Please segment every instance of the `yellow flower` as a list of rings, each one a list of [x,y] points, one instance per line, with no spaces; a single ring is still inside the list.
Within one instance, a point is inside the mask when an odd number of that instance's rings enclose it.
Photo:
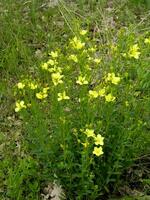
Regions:
[[[43,99],[47,97],[48,95],[49,94],[42,92],[38,92],[40,93],[36,93],[36,97],[39,99]]]
[[[146,44],[150,44],[150,36],[149,38],[145,38],[144,43]]]
[[[43,63],[41,66],[42,69],[44,70],[48,70],[48,63]]]
[[[99,156],[103,154],[103,152],[102,147],[94,147],[93,154],[96,154],[94,155]]]
[[[134,57],[132,58],[138,59],[140,54],[142,54],[138,51],[139,49],[138,44],[136,44],[131,47],[130,48],[129,53],[129,57]]]
[[[116,85],[120,82],[120,77],[116,77],[115,75],[111,77],[113,78],[112,79],[111,82]]]
[[[102,137],[99,133],[95,138],[95,145],[104,145],[104,137]]]
[[[83,132],[88,136],[86,137],[91,137],[95,138],[94,130],[92,129],[87,129]]]
[[[98,92],[93,90],[89,90],[89,94],[90,98],[97,98],[98,96]]]
[[[62,83],[64,82],[61,80],[63,77],[63,75],[62,75],[58,72],[54,73],[52,73],[51,78],[52,76],[52,81],[55,86]]]
[[[58,93],[58,101],[67,100],[71,99],[69,98],[71,97],[67,96],[65,91],[61,93]]]
[[[101,59],[95,58],[93,61],[97,64],[99,64],[101,61]]]
[[[116,85],[120,82],[121,78],[114,75],[116,74],[112,73],[108,73],[107,77],[105,79],[106,81],[110,81],[114,84]]]
[[[61,73],[62,71],[61,67],[53,66],[53,67],[48,69],[48,71],[52,73],[53,72],[57,72]]]
[[[83,43],[75,36],[70,43],[71,44],[73,48],[78,50],[83,48],[85,45],[85,43]]]
[[[89,144],[88,142],[85,142],[83,143],[82,144],[86,149]]]
[[[104,95],[105,97],[105,88],[101,89],[98,91],[99,96],[103,97]]]
[[[80,85],[84,85],[88,84],[88,80],[87,82],[85,75],[83,78],[83,76],[79,76],[76,82],[76,83]]]
[[[32,90],[36,89],[37,88],[37,84],[32,83],[28,83],[28,87]]]
[[[23,89],[25,86],[25,84],[20,82],[17,84],[18,89]]]
[[[50,55],[54,58],[57,58],[58,56],[58,52],[57,51],[53,52],[55,51],[51,51]]]
[[[117,98],[115,97],[110,93],[111,94],[105,95],[105,98],[106,102],[110,102],[115,100]]]
[[[80,33],[80,35],[86,35],[87,34],[87,30],[81,30]]]
[[[48,65],[52,65],[52,66],[56,64],[57,63],[53,60],[51,59],[50,58],[47,62]]]
[[[71,60],[72,60],[77,63],[78,61],[78,59],[76,55],[70,55],[68,59]]]
[[[23,100],[19,101],[17,101],[16,104],[15,112],[19,112],[21,109],[26,108],[26,106]]]
[[[49,89],[49,87],[45,87],[47,88],[43,88],[43,93],[47,93],[47,92]]]

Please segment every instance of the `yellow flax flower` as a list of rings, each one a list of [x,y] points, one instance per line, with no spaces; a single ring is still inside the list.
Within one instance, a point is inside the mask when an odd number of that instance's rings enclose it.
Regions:
[[[99,94],[98,93],[98,92],[93,90],[89,90],[89,97],[92,98],[97,98]]]
[[[121,78],[114,75],[116,74],[112,73],[108,73],[107,77],[105,79],[106,81],[110,81],[114,84],[116,85],[120,82]]]
[[[50,56],[51,54],[52,58],[57,58],[58,56],[58,52],[56,51],[51,51]]]
[[[104,137],[102,137],[99,133],[95,138],[95,145],[104,145]]]
[[[17,101],[16,104],[15,112],[18,112],[22,109],[27,107],[22,99],[21,101]]]
[[[79,76],[76,82],[76,83],[80,85],[84,85],[88,84],[88,81],[87,81],[85,76]]]
[[[73,55],[70,55],[68,59],[71,60],[72,60],[77,63],[78,61],[78,60],[77,56],[72,54]]]
[[[56,64],[57,63],[53,60],[51,59],[50,58],[47,62],[48,65],[52,65],[52,66]]]
[[[43,99],[47,97],[48,95],[49,94],[42,92],[38,92],[40,93],[36,93],[36,96],[37,98],[42,100]]]
[[[28,83],[28,87],[32,90],[34,90],[38,87],[37,84],[32,83]]]
[[[61,93],[58,93],[58,101],[67,100],[71,99],[69,98],[71,97],[67,96],[65,91]]]
[[[141,54],[139,51],[139,49],[138,44],[134,44],[136,45],[131,46],[129,52],[129,57],[132,57],[136,59],[139,59],[139,55]]]
[[[55,86],[64,82],[62,81],[63,75],[58,72],[54,73],[52,73],[51,78],[52,76],[52,81]]]
[[[92,129],[88,129],[88,128],[83,132],[88,136],[86,137],[91,137],[95,138],[94,130]]]
[[[99,90],[98,93],[100,97],[106,96],[105,95],[105,88],[103,88]]]
[[[106,102],[111,102],[115,100],[117,98],[115,97],[110,93],[107,95],[105,95],[105,98]]]
[[[74,49],[80,50],[81,49],[85,46],[85,43],[83,43],[75,36],[71,41],[70,43]]]
[[[86,35],[88,31],[86,30],[81,30],[80,33],[80,35]]]
[[[43,63],[41,66],[42,69],[44,70],[48,70],[48,63]]]
[[[145,38],[144,43],[146,44],[150,44],[150,36],[149,38]]]
[[[103,154],[103,152],[102,147],[94,147],[93,154],[96,154],[94,155],[99,156]]]
[[[43,87],[43,93],[47,93],[47,92],[49,89],[49,87],[45,87],[44,89]]]
[[[99,64],[101,61],[101,59],[95,58],[93,61],[97,64]]]
[[[25,84],[20,82],[17,84],[18,89],[23,89],[25,86]]]

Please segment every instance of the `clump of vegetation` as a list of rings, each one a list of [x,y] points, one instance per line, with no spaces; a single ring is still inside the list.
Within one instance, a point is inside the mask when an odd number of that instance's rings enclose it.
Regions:
[[[15,112],[19,113],[24,123],[24,139],[27,150],[36,161],[40,170],[42,169],[42,176],[47,180],[56,181],[63,187],[67,199],[96,199],[111,191],[115,191],[118,186],[120,178],[123,171],[132,164],[134,158],[144,152],[149,143],[147,132],[148,124],[148,119],[146,115],[149,96],[148,89],[150,85],[149,76],[149,63],[147,57],[150,47],[150,38],[149,33],[137,36],[132,33],[128,33],[125,29],[121,29],[118,33],[116,42],[103,44],[96,44],[95,40],[91,39],[90,34],[87,30],[82,30],[74,37],[61,49],[56,49],[48,54],[47,60],[42,63],[35,75],[29,79],[23,78],[17,83],[15,91],[16,101]],[[12,173],[17,173],[18,169],[14,169]],[[12,184],[10,191],[15,189]],[[37,193],[39,188],[37,186]]]

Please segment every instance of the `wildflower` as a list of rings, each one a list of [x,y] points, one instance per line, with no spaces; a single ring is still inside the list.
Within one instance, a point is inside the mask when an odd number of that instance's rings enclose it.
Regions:
[[[88,136],[86,137],[93,137],[94,138],[95,137],[94,130],[92,129],[87,129],[83,132]]]
[[[89,90],[89,94],[90,98],[97,98],[98,96],[98,92],[93,90]]]
[[[103,143],[104,137],[102,137],[99,133],[95,138],[95,145],[104,145],[104,141]]]
[[[103,97],[104,95],[105,97],[105,88],[101,89],[98,91],[99,96]]]
[[[47,88],[43,88],[43,93],[47,93],[47,92],[49,89],[49,87],[45,87]]]
[[[86,149],[89,144],[88,142],[85,142],[83,143],[82,144]]]
[[[114,75],[116,74],[112,73],[108,73],[107,77],[105,79],[106,81],[110,81],[114,84],[116,85],[120,82],[121,78]]]
[[[117,98],[115,97],[110,93],[111,94],[105,95],[105,98],[106,102],[110,102],[115,100]]]
[[[26,106],[23,100],[19,101],[17,101],[16,104],[15,112],[19,112],[21,109],[26,108]]]
[[[42,100],[43,99],[47,97],[48,95],[49,94],[42,92],[38,92],[40,93],[36,93],[36,96],[37,98]]]
[[[58,72],[54,73],[52,73],[51,78],[52,76],[52,81],[55,86],[59,84],[60,82],[60,84],[64,82],[61,80],[63,76],[64,75],[62,75]]]
[[[54,60],[50,59],[47,61],[47,64],[52,65],[52,66],[56,64]]]
[[[54,58],[57,58],[58,56],[58,52],[57,51],[53,52],[55,51],[51,51],[50,55]]]
[[[112,79],[111,82],[116,85],[120,82],[120,77],[116,77],[115,75],[111,77],[113,78]]]
[[[72,54],[73,55],[70,55],[68,59],[71,60],[72,60],[77,63],[78,61],[78,60],[77,56]]]
[[[129,53],[129,57],[134,57],[132,58],[138,59],[140,54],[142,54],[138,51],[139,49],[138,44],[136,44],[131,47],[130,48]]]
[[[95,58],[93,61],[97,64],[99,64],[101,61],[101,59]]]
[[[96,154],[94,155],[99,156],[103,154],[103,152],[102,147],[94,147],[93,154]]]
[[[25,84],[20,82],[17,84],[18,89],[23,89],[25,86]]]
[[[87,34],[87,30],[81,30],[80,33],[80,35],[86,35]]]
[[[84,85],[88,84],[88,82],[85,77],[86,76],[82,77],[84,76],[79,76],[76,82],[76,83],[80,85]]]
[[[53,67],[48,69],[48,71],[52,73],[53,72],[57,72],[61,73],[62,71],[61,67],[57,67],[55,66]]]
[[[83,48],[85,45],[85,43],[83,43],[75,36],[70,43],[71,44],[73,48],[78,50]]]
[[[150,36],[149,38],[145,38],[144,43],[146,44],[150,44]]]
[[[65,91],[61,93],[58,93],[58,101],[67,100],[71,99],[69,98],[71,97],[67,96]]]
[[[32,90],[35,90],[37,88],[37,84],[32,83],[28,83],[28,87]]]
[[[42,69],[44,70],[48,70],[48,63],[43,63],[41,66]]]

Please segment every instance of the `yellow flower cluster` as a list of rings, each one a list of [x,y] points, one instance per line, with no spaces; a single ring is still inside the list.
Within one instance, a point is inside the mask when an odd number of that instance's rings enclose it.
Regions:
[[[98,90],[100,91],[93,90],[89,90],[89,95],[90,99],[94,99],[100,96],[101,97],[105,97],[106,102],[111,102],[115,100],[117,98],[115,97],[110,93],[109,94],[105,94],[106,90],[105,92],[105,88],[102,89]]]
[[[68,59],[71,60],[73,60],[76,64],[78,61],[78,59],[76,55],[72,54],[73,55],[70,55]]]
[[[86,35],[88,31],[86,30],[81,30],[80,33],[80,35]]]
[[[36,97],[41,100],[46,98],[48,96],[47,92],[49,89],[49,87],[45,87],[47,88],[43,88],[43,90],[41,92],[37,93],[36,92]]]
[[[52,73],[51,75],[52,81],[55,87],[56,86],[59,84],[62,84],[64,82],[62,81],[63,75],[59,72],[55,72],[57,73]]]
[[[109,81],[116,85],[120,82],[121,78],[116,76],[115,77],[115,73],[108,73],[107,78],[106,76],[105,81]]]
[[[144,43],[146,44],[150,44],[150,36],[149,38],[145,38]]]
[[[140,54],[138,44],[134,44],[136,45],[131,46],[129,52],[129,54],[128,54],[131,59],[132,57],[136,59],[139,59],[139,57],[141,53]]]
[[[21,101],[17,101],[16,103],[15,112],[18,112],[24,108],[28,108],[27,107],[22,99]]]
[[[85,43],[82,43],[80,39],[79,39],[75,36],[70,42],[71,46],[75,49],[79,50],[83,48],[85,45]]]
[[[18,89],[23,89],[25,86],[25,84],[21,82],[20,81],[17,85]]]
[[[81,76],[81,74],[76,81],[76,83],[80,85],[84,85],[88,84],[88,81],[87,81],[85,76]]]
[[[41,68],[44,70],[51,72],[59,71],[59,69],[60,71],[59,66],[57,70],[58,61],[57,63],[58,52],[57,51],[53,51],[50,53],[49,54],[51,57],[49,60],[41,65]]]
[[[95,134],[93,129],[89,129],[87,128],[84,132],[88,138],[91,137],[94,139],[94,144],[97,146],[94,147],[93,154],[96,154],[94,155],[99,156],[103,154],[103,150],[102,147],[100,147],[104,145],[104,136],[103,138],[100,134],[96,135]],[[100,144],[101,146],[99,146]]]
[[[32,90],[35,90],[38,86],[38,85],[34,83],[29,80],[25,80],[22,84],[22,82],[19,82],[17,85],[18,89],[24,89],[25,87],[26,86]]]
[[[67,96],[65,91],[61,92],[63,93],[58,93],[58,101],[67,100],[71,99],[69,98],[71,97]]]
[[[89,96],[91,99],[96,98],[99,96],[101,97],[105,96],[105,88],[101,88],[103,89],[99,89],[98,91],[94,90],[89,90]]]

